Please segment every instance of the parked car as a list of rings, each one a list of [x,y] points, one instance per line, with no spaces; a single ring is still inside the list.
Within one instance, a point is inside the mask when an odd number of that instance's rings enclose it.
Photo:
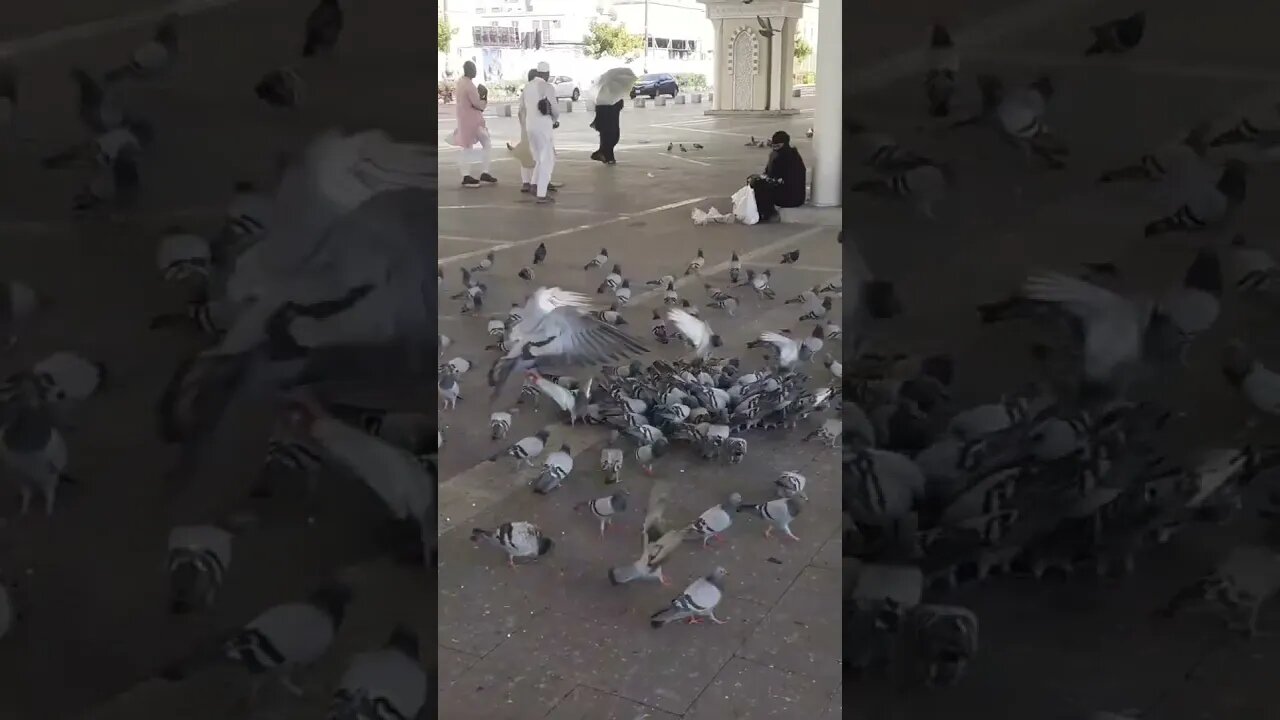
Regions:
[[[653,99],[660,95],[669,95],[673,97],[679,93],[679,86],[673,75],[666,73],[650,73],[638,78],[630,94],[631,99],[643,94]]]
[[[554,76],[550,78],[551,84],[555,87],[557,99],[567,97],[574,101],[578,100],[580,96],[580,91],[578,83],[572,78],[567,76]]]

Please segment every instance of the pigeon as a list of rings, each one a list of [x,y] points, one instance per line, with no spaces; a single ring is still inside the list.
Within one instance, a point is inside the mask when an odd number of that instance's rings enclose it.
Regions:
[[[1276,280],[1280,280],[1280,263],[1265,249],[1251,245],[1243,235],[1236,235],[1232,240],[1227,256],[1231,270],[1231,283],[1239,292],[1247,294],[1262,292],[1274,289]]]
[[[613,326],[590,317],[584,311],[588,301],[586,296],[553,288],[540,288],[532,294],[521,315],[521,320],[509,329],[507,340],[508,353],[494,362],[489,374],[490,385],[494,388],[494,398],[498,396],[513,370],[534,370],[542,366],[600,364],[647,352],[647,348]]]
[[[653,324],[651,330],[651,334],[660,344],[664,345],[669,344],[671,337],[666,320],[658,309],[652,311],[652,318]]]
[[[776,526],[787,538],[796,541],[800,539],[791,532],[790,523],[802,512],[803,506],[802,501],[794,497],[783,497],[763,503],[755,504],[743,504],[737,508],[737,512],[748,512],[757,514],[767,521],[765,536],[769,537]]]
[[[644,550],[640,558],[629,564],[611,568],[608,573],[609,581],[615,586],[639,579],[657,578],[663,586],[671,584],[663,574],[662,566],[681,543],[683,534],[682,528],[663,532],[662,523],[653,523],[648,526],[645,532]]]
[[[943,163],[924,163],[891,177],[871,179],[855,183],[851,188],[851,192],[868,194],[879,197],[897,197],[910,201],[919,213],[929,219],[935,219],[934,205],[945,197],[949,188],[955,184],[955,177],[950,165]]]
[[[721,337],[713,331],[707,323],[682,309],[674,308],[667,311],[667,319],[674,325],[680,336],[699,359],[705,359],[710,356],[712,348],[722,347],[723,343]]]
[[[1239,341],[1234,341],[1224,350],[1223,365],[1223,372],[1228,381],[1240,390],[1253,409],[1268,415],[1280,415],[1280,374],[1267,368],[1253,357]]]
[[[602,294],[607,291],[614,291],[621,286],[623,279],[619,263],[614,265],[612,269],[596,290],[597,294]]]
[[[553,541],[545,536],[537,526],[529,522],[518,521],[501,524],[495,531],[489,531],[475,527],[471,534],[472,541],[477,543],[483,539],[499,547],[507,553],[509,566],[515,569],[515,558],[534,558],[546,555],[553,547]]]
[[[126,77],[135,77],[144,78],[157,76],[171,68],[175,62],[178,51],[178,31],[177,27],[178,17],[173,14],[163,19],[156,29],[151,39],[134,50],[128,64],[104,73],[104,82],[111,83]]]
[[[510,429],[512,421],[512,413],[516,411],[514,409],[510,411],[496,411],[490,414],[490,436],[492,440],[500,440],[506,437]]]
[[[541,473],[531,482],[535,493],[546,494],[559,487],[572,471],[574,463],[572,453],[569,444],[564,444],[556,451],[549,454],[544,462]]]
[[[601,248],[598,254],[589,262],[584,266],[584,270],[601,267],[608,261],[609,257],[608,252],[606,248]]]
[[[696,257],[689,262],[683,274],[686,276],[693,274],[701,275],[701,270],[705,263],[705,257],[702,249],[699,247]]]
[[[779,496],[784,498],[791,497],[798,497],[807,500],[807,496],[804,492],[804,488],[807,482],[805,476],[799,473],[791,471],[785,471],[774,482]]]
[[[547,248],[544,242],[540,242],[538,246],[535,250],[532,262],[533,265],[538,265],[544,263],[547,255]]]
[[[344,15],[340,0],[320,0],[308,16],[305,25],[305,35],[301,54],[304,58],[332,51],[337,44],[344,25]]]
[[[126,115],[115,96],[107,92],[103,85],[81,68],[74,68],[70,71],[71,79],[76,83],[78,103],[77,110],[79,119],[91,133],[98,134],[122,126],[126,120]]]
[[[230,661],[246,668],[254,678],[250,691],[250,701],[256,698],[261,687],[261,676],[266,673],[277,674],[281,683],[298,698],[304,695],[302,689],[291,680],[290,676],[296,669],[312,666],[328,652],[345,618],[346,610],[353,597],[352,589],[340,583],[330,583],[312,592],[306,601],[276,605],[256,617],[211,651],[201,651],[164,669],[160,676],[171,683],[183,680],[202,667],[217,661]]]
[[[1258,127],[1249,117],[1242,117],[1231,127],[1215,136],[1209,141],[1208,147],[1215,148],[1251,143],[1261,146],[1267,146],[1274,145],[1275,130]]]
[[[1191,178],[1190,187],[1184,188],[1181,196],[1182,202],[1174,212],[1149,222],[1144,229],[1144,237],[1156,237],[1175,232],[1192,232],[1214,229],[1226,223],[1246,197],[1248,166],[1242,161],[1233,158],[1226,160],[1220,173],[1215,180],[1200,182],[1201,178]]]
[[[1200,123],[1177,143],[1157,153],[1144,155],[1135,163],[1105,172],[1099,178],[1100,184],[1138,180],[1152,182],[1168,180],[1184,184],[1197,174],[1207,174],[1212,172],[1205,158],[1208,150],[1207,135],[1209,131],[1209,123]]]
[[[720,309],[724,310],[729,317],[735,317],[737,311],[740,304],[738,298],[724,294],[723,296],[706,305],[707,307]]]
[[[1221,264],[1216,248],[1208,247],[1200,250],[1185,274],[1181,284],[1159,299],[1156,310],[1159,315],[1169,319],[1180,335],[1180,343],[1185,363],[1185,351],[1191,341],[1209,329],[1218,318],[1224,283]]]
[[[771,271],[766,269],[757,274],[753,269],[748,269],[746,282],[739,286],[749,286],[754,290],[757,295],[757,299],[766,299],[773,300],[776,296],[775,291],[770,287],[771,275]]]
[[[170,612],[176,615],[186,614],[194,610],[211,608],[224,581],[225,574],[231,565],[233,536],[230,532],[212,525],[177,526],[170,531],[168,543],[168,569],[170,581]]]
[[[523,438],[505,450],[494,455],[489,458],[490,462],[496,461],[499,457],[505,455],[515,458],[517,468],[524,464],[533,467],[532,460],[541,455],[550,434],[548,430],[540,430],[534,435]]]
[[[922,604],[913,607],[906,613],[901,632],[911,643],[909,653],[925,685],[931,688],[955,686],[963,676],[969,662],[975,658],[978,650],[978,618],[973,612],[963,607]]]
[[[35,363],[28,372],[35,380],[37,395],[42,402],[57,403],[67,400],[75,402],[85,401],[102,389],[107,382],[108,372],[106,367],[103,363],[90,360],[73,352],[61,351],[49,355]]]
[[[925,80],[929,114],[933,117],[947,117],[950,112],[951,102],[955,92],[956,77],[959,70],[959,59],[953,41],[947,29],[941,25],[933,25],[929,51],[929,67]]]
[[[600,528],[600,534],[603,538],[606,529],[612,522],[614,516],[625,511],[628,505],[628,496],[626,491],[616,493],[590,501],[581,502],[574,506],[576,511],[589,510],[599,520]]]
[[[208,241],[201,236],[185,232],[179,227],[173,227],[159,240],[156,259],[157,266],[162,278],[167,282],[180,282],[194,278],[202,280],[207,279],[212,269],[213,251]]]
[[[1083,323],[1084,349],[1084,376],[1086,381],[1104,387],[1124,378],[1142,360],[1146,331],[1154,310],[1154,304],[1149,301],[1133,301],[1092,283],[1057,273],[1029,277],[1023,288],[1024,298],[1037,302],[1054,304]],[[991,307],[983,307],[984,321],[990,321],[997,317]]]
[[[861,163],[880,173],[899,174],[919,165],[931,162],[926,158],[899,145],[895,139],[884,133],[874,132],[857,122],[852,122],[849,132],[853,155]]]
[[[627,320],[621,315],[618,304],[614,303],[608,309],[592,313],[592,315],[603,322],[616,326],[620,326],[629,324]]]
[[[800,252],[798,249],[783,254],[780,260],[780,264],[793,264],[797,262],[800,256]]]
[[[630,302],[632,294],[632,290],[628,279],[624,279],[618,287],[614,291],[616,305],[624,306]]]
[[[420,645],[417,633],[403,625],[397,625],[392,631],[386,644],[381,648],[356,654],[348,663],[331,700],[328,720],[338,720],[355,717],[395,717],[408,719],[420,717],[428,705],[428,679],[421,666]]]
[[[1188,604],[1202,599],[1219,602],[1234,615],[1235,626],[1253,636],[1258,634],[1257,624],[1262,606],[1280,591],[1280,555],[1271,547],[1245,544],[1233,547],[1214,570],[1178,592],[1158,614],[1170,618]]]
[[[295,69],[287,67],[282,67],[265,73],[254,86],[254,93],[256,97],[271,107],[287,109],[297,108],[302,104],[305,94],[305,87],[302,79]]]
[[[842,437],[842,423],[839,418],[825,420],[824,423],[804,438],[806,442],[812,439],[818,439],[833,447],[838,447]]]
[[[560,383],[552,381],[546,377],[535,373],[528,373],[528,380],[540,391],[553,400],[560,409],[567,413],[571,425],[576,425],[577,421],[586,415],[591,393],[592,379],[588,379],[586,387],[576,390],[570,390]]]
[[[476,273],[488,271],[492,269],[496,256],[495,252],[489,251],[479,264],[470,268],[470,273]]]
[[[673,283],[669,283],[664,292],[663,303],[669,306],[679,304],[680,299]]]
[[[993,122],[1001,137],[1020,148],[1029,156],[1039,157],[1050,169],[1062,169],[1066,165],[1060,158],[1068,154],[1068,150],[1050,131],[1044,121],[1044,115],[1055,90],[1052,80],[1044,75],[1025,87],[1011,92],[1006,92],[1002,82],[994,76],[979,76],[978,80],[983,100],[983,109],[976,116],[952,124],[952,129],[988,120]]]
[[[0,433],[0,462],[12,471],[19,484],[21,499],[21,514],[27,515],[34,492],[39,491],[44,499],[46,515],[52,516],[59,484],[77,484],[76,480],[66,473],[69,457],[65,439],[54,425],[49,412],[43,408],[20,401]]]
[[[456,375],[452,373],[447,373],[441,377],[438,383],[439,394],[442,410],[450,410],[456,408],[458,400],[461,399],[460,388]]]
[[[739,281],[739,277],[741,270],[741,261],[737,251],[734,251],[731,257],[729,269],[730,281],[736,285]]]
[[[780,370],[791,370],[800,360],[800,344],[782,334],[774,332],[764,332],[755,340],[747,343],[747,347],[753,349],[768,346],[773,350],[773,362]]]
[[[721,567],[717,567],[707,576],[697,579],[686,588],[683,593],[672,600],[669,607],[654,613],[650,619],[651,627],[658,629],[671,622],[686,619],[691,624],[698,624],[704,615],[717,624],[723,624],[728,621],[718,619],[713,612],[723,595],[724,581],[727,571]]]
[[[672,152],[674,148],[674,142],[669,142],[669,143],[666,150],[668,153]]]
[[[601,468],[604,474],[606,484],[616,484],[620,479],[620,475],[624,460],[624,454],[622,449],[612,446],[616,440],[610,441],[610,446],[603,448],[601,452]]]
[[[732,515],[742,503],[742,496],[735,492],[730,495],[726,501],[705,511],[685,529],[687,534],[702,537],[704,548],[709,541],[717,540],[732,524]]]
[[[1085,51],[1085,56],[1103,54],[1121,54],[1132,50],[1138,46],[1144,36],[1146,15],[1145,11],[1140,11],[1132,15],[1090,27],[1090,31],[1094,36],[1094,41]]]

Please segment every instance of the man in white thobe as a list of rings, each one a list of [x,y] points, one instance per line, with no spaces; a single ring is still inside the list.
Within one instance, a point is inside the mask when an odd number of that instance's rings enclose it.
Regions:
[[[532,180],[538,204],[555,202],[547,195],[555,161],[553,139],[553,130],[558,127],[559,111],[554,87],[549,84],[550,68],[548,63],[541,62],[536,67],[537,75],[523,90],[521,101],[526,113],[526,124],[530,147],[535,163]]]

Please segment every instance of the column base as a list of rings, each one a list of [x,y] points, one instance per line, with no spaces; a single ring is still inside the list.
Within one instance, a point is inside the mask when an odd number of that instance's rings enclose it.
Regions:
[[[795,115],[800,113],[799,109],[790,108],[779,110],[706,110],[703,115],[714,116],[758,117],[782,117]]]

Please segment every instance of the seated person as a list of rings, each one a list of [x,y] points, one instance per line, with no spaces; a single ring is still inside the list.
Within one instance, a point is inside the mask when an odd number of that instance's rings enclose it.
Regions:
[[[773,222],[779,219],[777,207],[789,208],[802,206],[806,198],[806,167],[798,151],[790,145],[790,137],[785,131],[777,131],[771,138],[772,151],[765,169],[761,175],[754,175],[748,178],[748,184],[754,191],[760,222]]]

